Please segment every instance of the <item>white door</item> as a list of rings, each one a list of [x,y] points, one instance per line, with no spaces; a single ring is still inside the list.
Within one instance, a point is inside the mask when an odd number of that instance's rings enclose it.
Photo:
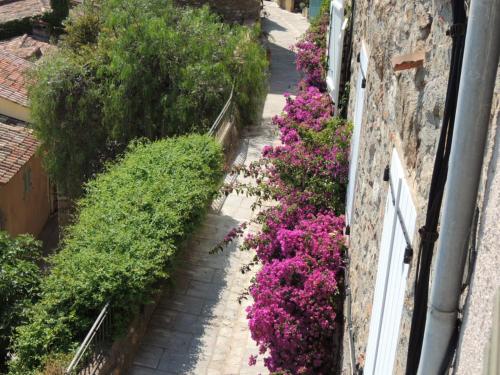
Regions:
[[[394,148],[390,168],[390,186],[386,202],[375,290],[370,323],[369,337],[364,371],[364,375],[392,375],[396,351],[409,267],[405,260],[405,251],[413,239],[416,221],[416,210],[412,200],[409,188],[405,180],[404,171],[398,155]]]
[[[351,139],[349,174],[349,180],[347,189],[346,206],[346,214],[347,224],[350,225],[352,216],[356,178],[357,168],[359,153],[359,147],[363,115],[365,92],[365,78],[368,66],[368,56],[364,44],[362,43],[360,54],[360,63],[358,69],[358,73],[356,85],[356,94],[353,124],[353,133]]]
[[[338,106],[339,92],[341,71],[342,61],[343,43],[345,32],[347,25],[347,20],[344,15],[344,7],[343,0],[333,0],[330,5],[330,22],[327,41],[328,70],[326,79],[328,91],[335,105]]]

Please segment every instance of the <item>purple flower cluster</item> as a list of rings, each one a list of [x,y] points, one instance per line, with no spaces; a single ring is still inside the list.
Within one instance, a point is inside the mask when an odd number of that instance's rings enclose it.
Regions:
[[[260,353],[269,355],[263,360],[270,371],[286,371],[292,374],[328,374],[333,365],[334,354],[331,349],[336,325],[336,307],[338,291],[338,281],[342,264],[343,237],[344,219],[329,213],[314,213],[312,209],[285,206],[270,210],[267,222],[268,227],[258,236],[251,239],[257,247],[257,254],[263,265],[250,289],[254,302],[247,310],[252,337],[258,344]]]
[[[339,288],[342,282],[342,254],[344,250],[344,199],[348,174],[348,156],[351,127],[345,120],[333,116],[333,108],[330,98],[324,92],[324,57],[326,29],[328,20],[326,15],[312,26],[302,41],[297,44],[297,66],[305,75],[296,98],[285,93],[286,103],[283,114],[274,118],[273,123],[279,128],[281,144],[277,146],[265,146],[261,160],[244,169],[245,175],[255,178],[257,186],[247,186],[247,193],[256,195],[260,201],[271,199],[279,203],[258,214],[256,221],[262,225],[261,232],[245,237],[243,248],[255,250],[258,261],[262,266],[249,290],[254,301],[247,311],[252,338],[256,341],[265,364],[270,371],[285,374],[329,374],[335,365],[332,348],[338,318],[336,312],[340,303]],[[236,229],[225,240],[230,241],[243,231]],[[250,356],[248,364],[256,364],[257,356]]]
[[[324,127],[324,123],[331,118],[333,111],[333,107],[329,96],[321,92],[317,87],[310,86],[298,92],[297,98],[292,98],[290,94],[285,93],[286,103],[284,110],[286,116],[278,116],[273,119],[275,124],[286,132],[282,136],[286,136],[287,127],[293,129],[295,124],[299,124],[303,127],[309,128],[318,131]]]
[[[348,174],[348,158],[351,127],[346,121],[332,116],[332,105],[328,94],[322,93],[315,87],[309,87],[300,91],[295,98],[285,94],[287,102],[282,115],[274,118],[273,123],[279,127],[281,145],[273,147],[268,145],[263,151],[263,157],[267,162],[267,168],[263,173],[266,177],[265,181],[272,186],[273,198],[280,201],[292,201],[302,205],[310,204],[323,209],[330,209],[338,214],[343,213],[343,203]]]
[[[329,14],[324,14],[317,20],[316,20],[305,35],[306,36],[293,47],[296,52],[296,68],[304,74],[304,81],[306,85],[318,87],[323,90],[326,88],[325,80],[326,68],[326,37],[329,21]]]
[[[284,113],[273,120],[280,130],[281,145],[264,147],[263,159],[253,171],[263,189],[271,192],[270,197],[279,203],[259,214],[258,221],[263,225],[259,234],[246,236],[244,248],[255,250],[262,267],[249,290],[254,302],[247,310],[252,337],[257,342],[261,355],[265,355],[264,362],[270,371],[294,374],[328,374],[334,366],[334,354],[331,348],[336,327],[337,309],[342,262],[344,217],[339,216],[342,212],[348,172],[348,152],[350,128],[346,121],[332,117],[332,107],[326,94],[322,94],[317,87],[307,87],[299,92],[295,99],[288,96]],[[248,363],[255,363],[256,357],[251,357]]]

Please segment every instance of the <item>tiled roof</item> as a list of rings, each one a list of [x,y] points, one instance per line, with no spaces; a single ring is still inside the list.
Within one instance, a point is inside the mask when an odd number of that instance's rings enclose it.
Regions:
[[[4,98],[24,106],[28,106],[27,87],[27,82],[26,73],[34,64],[10,53],[0,50],[0,97]]]
[[[50,11],[50,0],[0,0],[0,24],[6,23],[10,21],[22,19],[36,16],[44,14],[46,12]]]
[[[13,54],[21,58],[25,59],[38,58],[47,53],[57,48],[55,46],[45,42],[36,39],[31,36],[24,34],[24,35],[12,38],[12,39],[0,41],[0,51],[5,51]]]
[[[10,180],[35,153],[39,145],[31,130],[23,126],[16,126],[0,123],[0,184],[7,184]]]

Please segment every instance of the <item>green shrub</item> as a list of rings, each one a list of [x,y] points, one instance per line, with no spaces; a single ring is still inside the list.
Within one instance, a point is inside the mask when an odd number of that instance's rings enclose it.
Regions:
[[[85,197],[78,202],[78,215],[75,224],[68,228],[61,251],[50,258],[51,272],[42,282],[42,299],[28,311],[29,322],[18,328],[13,347],[17,358],[11,362],[11,373],[26,375],[41,367],[46,359],[55,353],[70,353],[83,338],[106,301],[110,301],[117,332],[121,332],[143,303],[148,302],[159,281],[169,278],[169,270],[179,245],[199,222],[206,210],[208,204],[217,192],[222,175],[222,153],[219,145],[207,136],[191,135],[147,144],[139,143],[132,146],[122,159],[87,185]]]
[[[268,89],[267,82],[267,76],[268,62],[265,51],[258,42],[261,31],[259,26],[255,26],[253,29],[241,28],[236,29],[234,40],[236,42],[234,65],[231,70],[233,76],[235,80],[235,98],[238,110],[241,117],[241,123],[244,125],[257,124],[260,119],[262,106]]]
[[[98,10],[99,0],[88,0],[73,10],[63,24],[65,33],[60,39],[60,48],[67,48],[74,52],[76,52],[89,46],[95,46],[97,42],[102,23],[102,13]]]
[[[5,363],[11,342],[11,338],[15,327],[24,321],[23,311],[26,307],[37,299],[39,293],[40,271],[36,263],[40,260],[41,254],[41,250],[40,243],[36,241],[30,236],[20,236],[12,239],[6,232],[0,231],[0,374],[5,370]]]
[[[37,84],[30,88],[32,122],[37,137],[42,143],[42,154],[45,168],[51,177],[57,182],[58,192],[72,196],[77,196],[81,194],[82,182],[87,180],[97,171],[101,168],[102,161],[108,158],[111,153],[112,145],[108,144],[105,131],[101,124],[102,112],[102,106],[101,102],[102,90],[95,76],[98,63],[92,56],[90,52],[79,54],[66,50],[38,64],[34,73]]]
[[[79,196],[82,183],[99,170],[105,160],[122,151],[130,140],[141,137],[153,140],[169,136],[195,132],[202,133],[208,130],[227,100],[233,83],[236,89],[235,97],[242,124],[257,121],[259,105],[265,94],[267,62],[264,50],[258,42],[258,30],[224,24],[207,7],[198,9],[178,8],[167,0],[94,0],[79,8],[66,22],[66,34],[56,57],[51,56],[35,70],[33,87],[30,91],[33,123],[41,142],[45,163],[50,175],[57,183],[62,193],[71,197]],[[85,141],[78,144],[66,134],[83,134]]]

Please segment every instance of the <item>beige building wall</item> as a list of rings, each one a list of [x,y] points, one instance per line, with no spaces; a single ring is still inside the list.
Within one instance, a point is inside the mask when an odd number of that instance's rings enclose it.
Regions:
[[[30,122],[30,111],[28,107],[23,106],[19,104],[0,97],[0,114],[1,114],[26,122]]]
[[[49,193],[49,185],[48,178],[42,167],[41,161],[38,156],[33,156],[16,174],[7,184],[0,184],[0,209],[2,228],[12,235],[16,235],[24,233],[30,233],[36,236],[41,232],[50,214]],[[31,174],[31,182],[27,190],[25,187],[25,181],[27,174]]]

